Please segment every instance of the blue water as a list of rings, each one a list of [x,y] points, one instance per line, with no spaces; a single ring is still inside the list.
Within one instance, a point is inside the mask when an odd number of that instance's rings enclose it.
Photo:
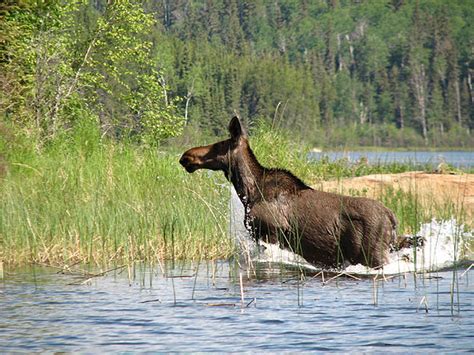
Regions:
[[[335,161],[341,159],[347,159],[354,164],[362,159],[360,158],[366,158],[370,164],[405,163],[415,165],[430,165],[435,168],[442,162],[447,163],[457,168],[470,168],[474,167],[474,148],[473,151],[439,151],[435,152],[431,151],[384,151],[378,152],[356,151],[349,151],[345,152],[337,151],[332,151],[317,153],[314,152],[310,153],[310,159],[319,159],[326,157],[331,161]]]
[[[382,281],[367,279],[338,278],[324,283],[320,275],[314,278],[279,268],[250,273],[226,262],[211,264],[184,264],[165,268],[138,265],[132,269],[123,268],[89,280],[76,275],[60,274],[54,269],[40,267],[7,272],[0,282],[0,352],[118,352],[141,351],[163,352],[167,351],[186,352],[232,351],[261,352],[333,351],[342,352],[456,352],[474,349],[474,270],[449,271],[415,276],[409,274]],[[243,273],[244,309],[241,300],[239,272]]]

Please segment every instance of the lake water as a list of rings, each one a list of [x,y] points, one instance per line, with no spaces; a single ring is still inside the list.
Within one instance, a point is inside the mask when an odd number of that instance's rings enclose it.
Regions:
[[[186,352],[237,352],[326,351],[349,352],[396,351],[411,352],[454,352],[474,350],[474,269],[431,273],[418,275],[408,274],[384,280],[375,281],[371,278],[356,279],[343,277],[330,280],[330,275],[313,277],[308,273],[303,279],[301,274],[284,268],[265,269],[263,265],[258,273],[243,271],[243,288],[244,302],[241,301],[240,268],[227,262],[202,264],[181,264],[152,267],[138,264],[132,269],[123,268],[86,281],[87,277],[59,273],[54,269],[42,267],[7,272],[0,284],[0,352],[132,352],[140,351],[163,352],[167,351]]]
[[[361,158],[366,158],[370,164],[374,164],[401,163],[415,165],[429,165],[435,168],[442,162],[447,163],[457,168],[470,168],[474,167],[474,149],[471,151],[382,151],[378,152],[364,151],[350,151],[344,152],[340,151],[316,152],[310,153],[310,159],[319,159],[326,157],[331,161],[346,159],[350,162],[355,163],[361,160]]]
[[[417,263],[410,259],[413,249],[392,255],[390,263],[382,270],[373,270],[357,265],[331,272],[318,270],[291,253],[269,245],[257,245],[249,240],[242,222],[243,207],[233,191],[230,205],[232,217],[229,229],[241,247],[241,260],[203,263],[163,263],[155,265],[134,264],[108,271],[104,276],[83,275],[77,267],[65,271],[39,266],[23,269],[6,270],[0,281],[0,352],[211,352],[315,352],[444,352],[474,351],[474,267],[469,268],[473,260],[459,253],[460,239],[472,240],[472,233],[466,231],[454,221],[435,221],[422,225],[418,234],[428,239],[422,250],[417,251]]]
[[[297,352],[301,351],[344,352],[450,352],[474,351],[474,267],[470,268],[473,256],[459,253],[464,242],[472,245],[473,235],[454,220],[432,222],[421,225],[418,234],[425,237],[427,241],[414,262],[412,249],[393,254],[383,270],[375,270],[356,265],[340,270],[322,273],[293,254],[270,245],[256,245],[249,238],[243,225],[243,208],[234,191],[230,203],[231,216],[230,231],[241,247],[242,260],[233,262],[160,264],[155,266],[135,264],[109,271],[102,276],[83,275],[77,267],[64,273],[49,267],[34,266],[30,268],[7,270],[0,277],[0,352],[202,352]],[[472,153],[461,152],[463,160],[446,160],[453,166],[472,166]],[[379,155],[377,159],[385,163],[390,158]]]

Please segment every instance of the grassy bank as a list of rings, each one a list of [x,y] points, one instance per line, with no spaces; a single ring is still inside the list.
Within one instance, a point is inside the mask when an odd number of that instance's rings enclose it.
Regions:
[[[11,265],[32,262],[70,264],[78,262],[109,263],[114,261],[180,259],[194,260],[227,258],[235,253],[235,246],[228,234],[228,213],[229,185],[221,173],[202,171],[189,175],[178,164],[179,155],[188,147],[151,148],[101,139],[99,135],[86,135],[80,132],[75,135],[65,136],[39,149],[24,139],[20,144],[16,143],[6,156],[1,180],[0,219],[0,260]],[[287,168],[313,186],[317,181],[379,173],[407,172],[413,166],[398,164],[373,166],[366,164],[350,164],[346,161],[331,163],[327,161],[307,162],[307,148],[290,140],[283,134],[273,132],[263,127],[252,131],[252,147],[264,165]],[[400,220],[401,233],[414,233],[421,223],[434,217],[447,218],[456,213],[448,200],[445,204],[423,206],[415,195],[388,189],[380,198],[386,205],[394,210]],[[356,191],[348,191],[349,194],[361,194]]]
[[[219,174],[188,174],[178,165],[179,153],[172,150],[163,152],[110,142],[106,142],[92,146],[63,143],[31,155],[12,157],[1,183],[0,217],[1,259],[8,263],[41,262],[73,263],[79,261],[103,263],[118,260],[153,260],[157,258],[196,259],[227,258],[233,251],[233,245],[227,235],[228,208],[226,202],[230,191]]]

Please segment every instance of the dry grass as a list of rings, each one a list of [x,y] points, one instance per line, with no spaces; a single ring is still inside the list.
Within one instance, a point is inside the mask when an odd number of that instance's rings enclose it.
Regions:
[[[320,182],[316,187],[323,190],[348,194],[362,194],[368,197],[379,199],[389,189],[398,190],[415,195],[422,207],[427,208],[433,204],[437,204],[441,205],[449,202],[453,204],[459,212],[464,211],[466,216],[466,222],[471,222],[474,217],[474,174],[461,174],[457,175],[445,174],[435,174],[418,171],[395,174],[376,174],[358,177]]]

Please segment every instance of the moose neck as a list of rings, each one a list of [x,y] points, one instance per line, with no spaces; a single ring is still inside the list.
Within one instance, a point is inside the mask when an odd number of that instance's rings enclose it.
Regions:
[[[243,146],[239,153],[232,157],[229,169],[230,173],[228,178],[232,183],[240,199],[245,206],[251,205],[261,197],[261,185],[264,175],[264,169],[258,161],[250,148],[247,142],[242,142]]]

